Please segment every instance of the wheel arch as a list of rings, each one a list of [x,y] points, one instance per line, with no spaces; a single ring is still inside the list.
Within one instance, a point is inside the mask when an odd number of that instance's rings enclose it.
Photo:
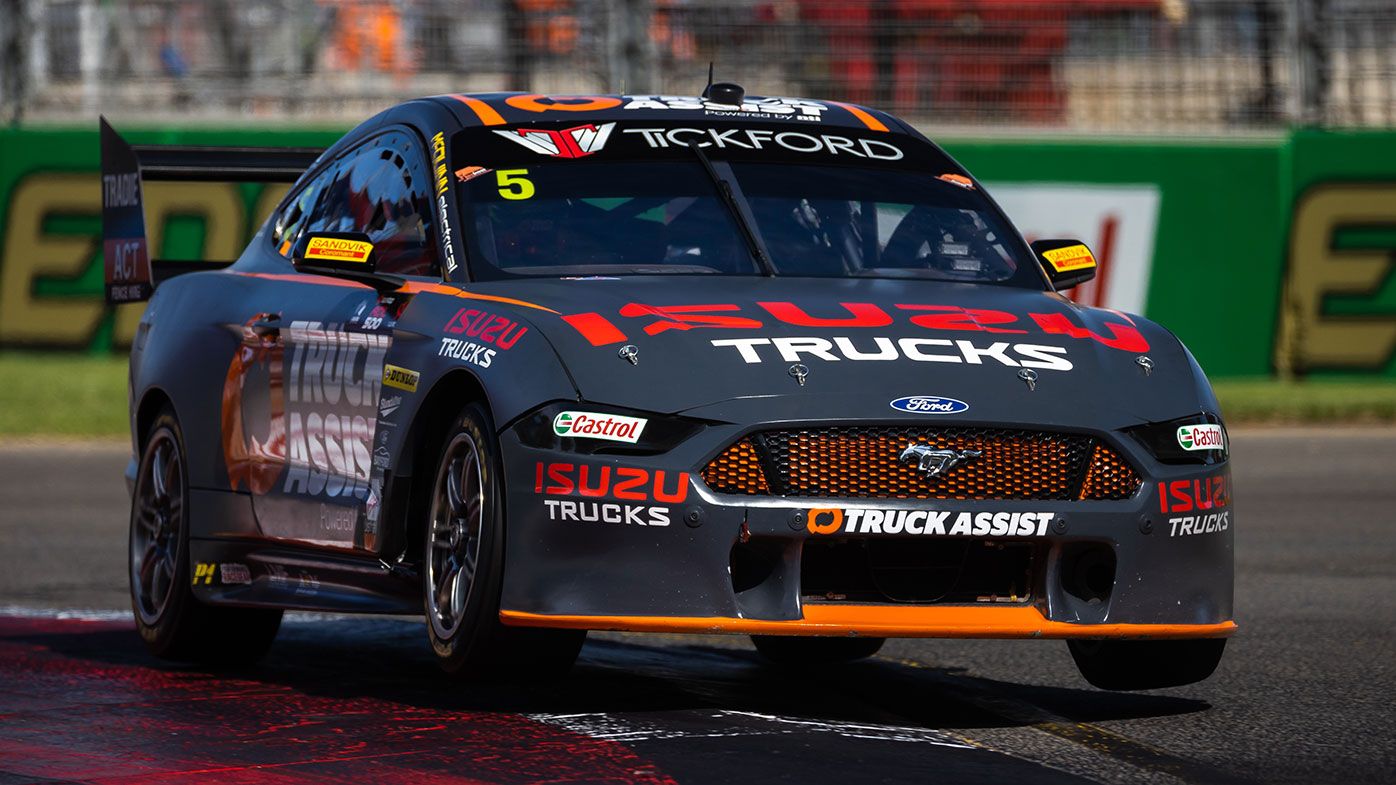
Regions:
[[[162,388],[153,385],[143,393],[139,404],[136,409],[133,437],[137,449],[143,448],[146,436],[160,413],[167,408],[174,413],[177,421],[178,416],[172,397]]]
[[[402,524],[393,528],[386,552],[409,561],[417,557],[411,550],[411,544],[420,541],[426,516],[424,505],[428,504],[434,478],[433,470],[451,422],[467,402],[480,402],[493,417],[493,410],[486,387],[475,374],[464,368],[454,368],[441,376],[431,387],[414,413],[402,451],[398,458],[399,480],[395,480],[392,490],[394,497],[401,497],[390,502],[400,514],[394,517]]]

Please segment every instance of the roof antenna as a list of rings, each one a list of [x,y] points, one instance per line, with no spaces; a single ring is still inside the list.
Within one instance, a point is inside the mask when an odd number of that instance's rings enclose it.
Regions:
[[[740,106],[745,98],[744,88],[734,83],[713,83],[713,64],[710,60],[708,83],[701,96],[705,100],[726,106]]]

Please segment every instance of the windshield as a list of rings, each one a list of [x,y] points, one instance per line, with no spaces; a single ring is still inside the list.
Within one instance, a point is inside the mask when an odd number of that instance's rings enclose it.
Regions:
[[[730,211],[718,197],[714,183],[696,161],[692,163],[661,163],[547,164],[516,169],[501,169],[471,179],[462,186],[475,236],[471,257],[477,279],[515,275],[560,275],[660,273],[760,274]]]
[[[782,276],[916,278],[1040,287],[1041,282],[1017,236],[967,178],[954,174],[941,175],[888,165],[734,160],[720,150],[708,149],[717,178],[732,189],[730,204],[693,150],[670,148],[657,160],[607,160],[601,157],[514,159],[495,166],[466,165],[455,170],[461,215],[473,227],[467,248],[474,277],[485,280],[521,276],[601,276],[639,274],[765,275],[768,267],[756,257],[738,222],[748,221],[769,259],[769,273]]]

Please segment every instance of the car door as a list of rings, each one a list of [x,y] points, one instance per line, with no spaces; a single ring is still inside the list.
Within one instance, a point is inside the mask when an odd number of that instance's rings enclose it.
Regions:
[[[224,432],[230,479],[236,489],[251,491],[257,522],[266,537],[340,548],[363,547],[364,510],[376,504],[378,491],[370,481],[383,462],[374,455],[379,406],[384,392],[384,358],[391,344],[395,322],[406,300],[400,295],[379,296],[373,289],[346,280],[291,272],[267,276],[243,331],[243,339],[225,388]],[[374,243],[381,271],[424,280],[440,281],[432,232],[428,180],[422,148],[413,133],[404,129],[380,134],[345,152],[289,199],[274,220],[268,250],[286,262],[300,237],[309,232],[363,232]]]

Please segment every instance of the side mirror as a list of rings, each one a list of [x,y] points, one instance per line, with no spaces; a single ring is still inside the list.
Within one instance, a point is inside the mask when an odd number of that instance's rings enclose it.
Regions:
[[[307,233],[297,244],[292,255],[293,266],[297,271],[325,275],[355,277],[374,274],[376,270],[376,259],[373,245],[365,234],[355,232],[337,233]]]
[[[1089,248],[1083,243],[1077,240],[1065,239],[1048,239],[1031,242],[1031,247],[1056,290],[1063,291],[1074,287],[1093,279],[1096,272],[1097,263]]]

